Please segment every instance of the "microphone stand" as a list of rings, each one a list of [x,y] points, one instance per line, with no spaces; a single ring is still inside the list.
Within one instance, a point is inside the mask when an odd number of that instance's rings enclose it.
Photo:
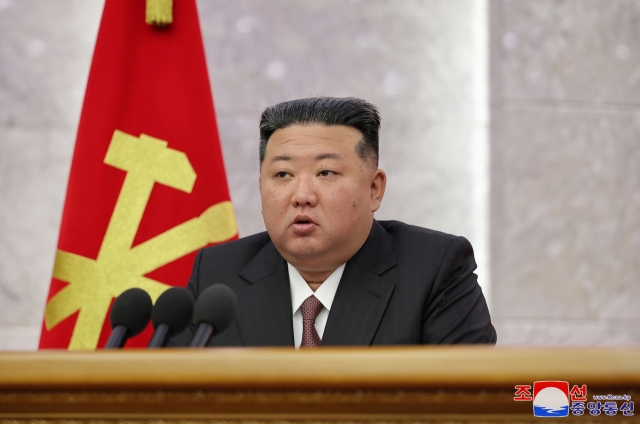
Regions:
[[[198,326],[195,334],[191,342],[190,347],[205,347],[208,343],[213,335],[214,331],[214,327],[210,324],[205,322],[201,322]]]
[[[123,348],[128,338],[128,330],[126,326],[122,325],[118,325],[113,328],[112,333],[109,338],[105,346],[105,349],[114,349]]]
[[[159,324],[156,328],[154,333],[147,347],[148,348],[158,348],[165,347],[168,342],[170,334],[170,329],[169,325],[165,324]]]

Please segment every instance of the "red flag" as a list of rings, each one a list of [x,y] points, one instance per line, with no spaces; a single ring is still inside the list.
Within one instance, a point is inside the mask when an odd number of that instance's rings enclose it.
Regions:
[[[175,1],[172,25],[160,28],[145,24],[145,0],[106,0],[83,105],[62,219],[58,247],[40,343],[41,348],[93,349],[104,346],[110,332],[108,313],[112,300],[129,287],[139,287],[147,290],[154,300],[169,286],[186,286],[196,250],[205,246],[238,237],[228,190],[207,71],[195,0]],[[129,340],[126,346],[145,346],[152,332],[149,326],[142,334]]]

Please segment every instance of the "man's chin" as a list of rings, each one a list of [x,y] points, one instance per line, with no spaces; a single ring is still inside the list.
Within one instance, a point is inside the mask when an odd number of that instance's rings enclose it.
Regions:
[[[294,261],[299,263],[302,262],[314,262],[322,259],[322,258],[326,253],[326,249],[324,249],[312,240],[306,238],[302,240],[300,239],[294,240],[285,246],[286,255],[292,260],[286,259],[290,262]]]

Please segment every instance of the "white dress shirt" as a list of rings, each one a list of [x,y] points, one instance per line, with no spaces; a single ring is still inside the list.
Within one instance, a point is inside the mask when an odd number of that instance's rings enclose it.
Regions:
[[[292,302],[293,324],[293,329],[295,348],[298,349],[301,345],[303,329],[303,318],[300,308],[302,304],[309,296],[314,295],[322,303],[323,308],[317,317],[315,323],[315,327],[319,337],[322,339],[331,306],[346,264],[341,265],[325,280],[315,292],[310,287],[295,267],[288,263],[288,270]]]

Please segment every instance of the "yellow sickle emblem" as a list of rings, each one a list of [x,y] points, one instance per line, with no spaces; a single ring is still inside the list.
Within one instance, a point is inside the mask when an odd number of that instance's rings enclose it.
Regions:
[[[209,244],[227,240],[238,234],[231,202],[225,201],[212,206],[199,216],[183,223],[133,248],[131,248],[154,184],[158,183],[190,193],[195,182],[196,174],[185,153],[167,147],[167,142],[142,134],[139,138],[116,130],[109,146],[104,162],[127,173],[96,260],[60,250],[56,253],[53,277],[70,284],[49,300],[45,313],[45,326],[49,330],[74,313],[79,312],[68,349],[95,349],[112,299],[127,289],[137,287],[146,290],[154,300],[170,286],[143,276],[148,273]]]

